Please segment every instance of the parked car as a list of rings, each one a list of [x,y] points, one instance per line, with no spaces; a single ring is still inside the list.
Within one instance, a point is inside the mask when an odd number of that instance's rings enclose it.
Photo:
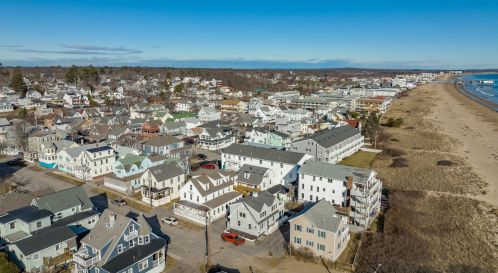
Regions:
[[[203,154],[198,154],[197,157],[202,160],[206,160],[207,158],[207,156]]]
[[[162,223],[167,224],[171,226],[173,226],[178,225],[178,221],[177,218],[176,218],[172,216],[168,217],[163,217],[161,220]]]
[[[239,236],[238,235],[237,233],[229,232],[225,232],[221,234],[221,239],[225,242],[227,241],[233,243],[236,247],[245,243],[245,239]]]
[[[20,161],[17,159],[13,159],[15,160],[11,160],[7,161],[7,165],[11,166],[15,166],[20,165]]]
[[[116,199],[112,201],[112,203],[120,207],[127,205],[127,202],[125,200],[121,199]]]
[[[216,165],[214,164],[205,164],[201,166],[201,168],[213,170],[214,169],[216,169]]]

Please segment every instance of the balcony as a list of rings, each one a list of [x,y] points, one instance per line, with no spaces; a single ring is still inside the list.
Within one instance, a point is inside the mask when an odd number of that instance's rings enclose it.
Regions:
[[[127,232],[129,233],[124,235],[124,239],[125,241],[129,241],[134,239],[138,237],[138,230],[134,230],[129,232]]]
[[[79,252],[73,255],[73,261],[82,267],[83,267],[87,268],[95,264],[99,261],[100,261],[100,257],[98,256],[91,257],[87,254],[85,253]]]

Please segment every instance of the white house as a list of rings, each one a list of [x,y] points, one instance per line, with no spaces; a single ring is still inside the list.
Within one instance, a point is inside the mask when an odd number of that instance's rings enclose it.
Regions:
[[[115,160],[115,156],[113,148],[103,143],[99,143],[95,144],[85,145],[79,147],[67,148],[60,150],[57,154],[57,158],[56,162],[59,170],[66,172],[80,179],[87,180],[112,172],[112,166]]]
[[[236,178],[236,173],[230,171],[216,170],[202,175],[198,175],[187,181],[180,191],[180,200],[174,204],[174,213],[180,216],[203,225],[214,221],[221,218],[226,215],[228,205],[231,204],[242,197],[241,193],[234,191],[234,182]]]
[[[180,112],[187,112],[191,111],[193,105],[191,101],[187,100],[180,100],[180,101],[176,103],[175,107],[175,111]]]
[[[279,200],[274,195],[267,191],[256,192],[251,196],[247,196],[230,205],[229,227],[231,231],[233,231],[244,237],[251,239],[255,239],[263,235],[268,235],[276,231],[283,222],[284,208],[284,203]]]
[[[206,122],[218,120],[221,118],[221,113],[217,111],[216,110],[214,107],[204,107],[200,109],[198,113],[198,117],[201,122]]]
[[[249,165],[271,169],[270,185],[267,185],[268,188],[275,185],[280,184],[287,186],[291,183],[295,182],[298,178],[297,174],[300,166],[308,159],[313,157],[305,154],[258,147],[247,145],[233,144],[222,151],[221,159],[223,168],[229,170],[238,171],[244,165]]]
[[[209,127],[207,128],[203,128],[203,131],[199,135],[199,141],[198,143],[199,147],[205,149],[213,151],[217,151],[221,149],[225,148],[229,146],[235,142],[235,138],[231,129],[224,127]]]
[[[140,177],[142,188],[141,192],[142,196],[142,201],[155,207],[163,205],[170,202],[172,200],[180,197],[180,190],[185,182],[185,173],[179,165],[175,161],[148,168]]]

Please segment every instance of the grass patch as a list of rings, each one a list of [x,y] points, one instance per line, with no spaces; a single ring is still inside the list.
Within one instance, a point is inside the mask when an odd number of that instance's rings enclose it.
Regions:
[[[47,175],[62,181],[78,186],[85,184],[85,182],[80,180],[76,178],[71,177],[64,175],[52,172],[48,172]]]
[[[363,151],[359,151],[354,154],[344,159],[337,164],[343,165],[362,168],[371,168],[373,161],[376,157],[379,154],[370,152]]]
[[[108,198],[112,200],[117,199],[124,199],[127,203],[128,206],[144,212],[149,212],[153,210],[149,206],[144,204],[133,198],[128,197],[110,190],[101,188],[93,188],[91,191],[97,194],[105,194]]]

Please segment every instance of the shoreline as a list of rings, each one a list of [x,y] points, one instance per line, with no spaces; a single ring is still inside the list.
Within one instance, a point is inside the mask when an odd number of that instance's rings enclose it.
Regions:
[[[463,85],[464,84],[455,83],[454,85],[457,90],[463,95],[476,102],[488,108],[493,111],[498,112],[498,104],[492,102],[473,94],[468,91]]]

